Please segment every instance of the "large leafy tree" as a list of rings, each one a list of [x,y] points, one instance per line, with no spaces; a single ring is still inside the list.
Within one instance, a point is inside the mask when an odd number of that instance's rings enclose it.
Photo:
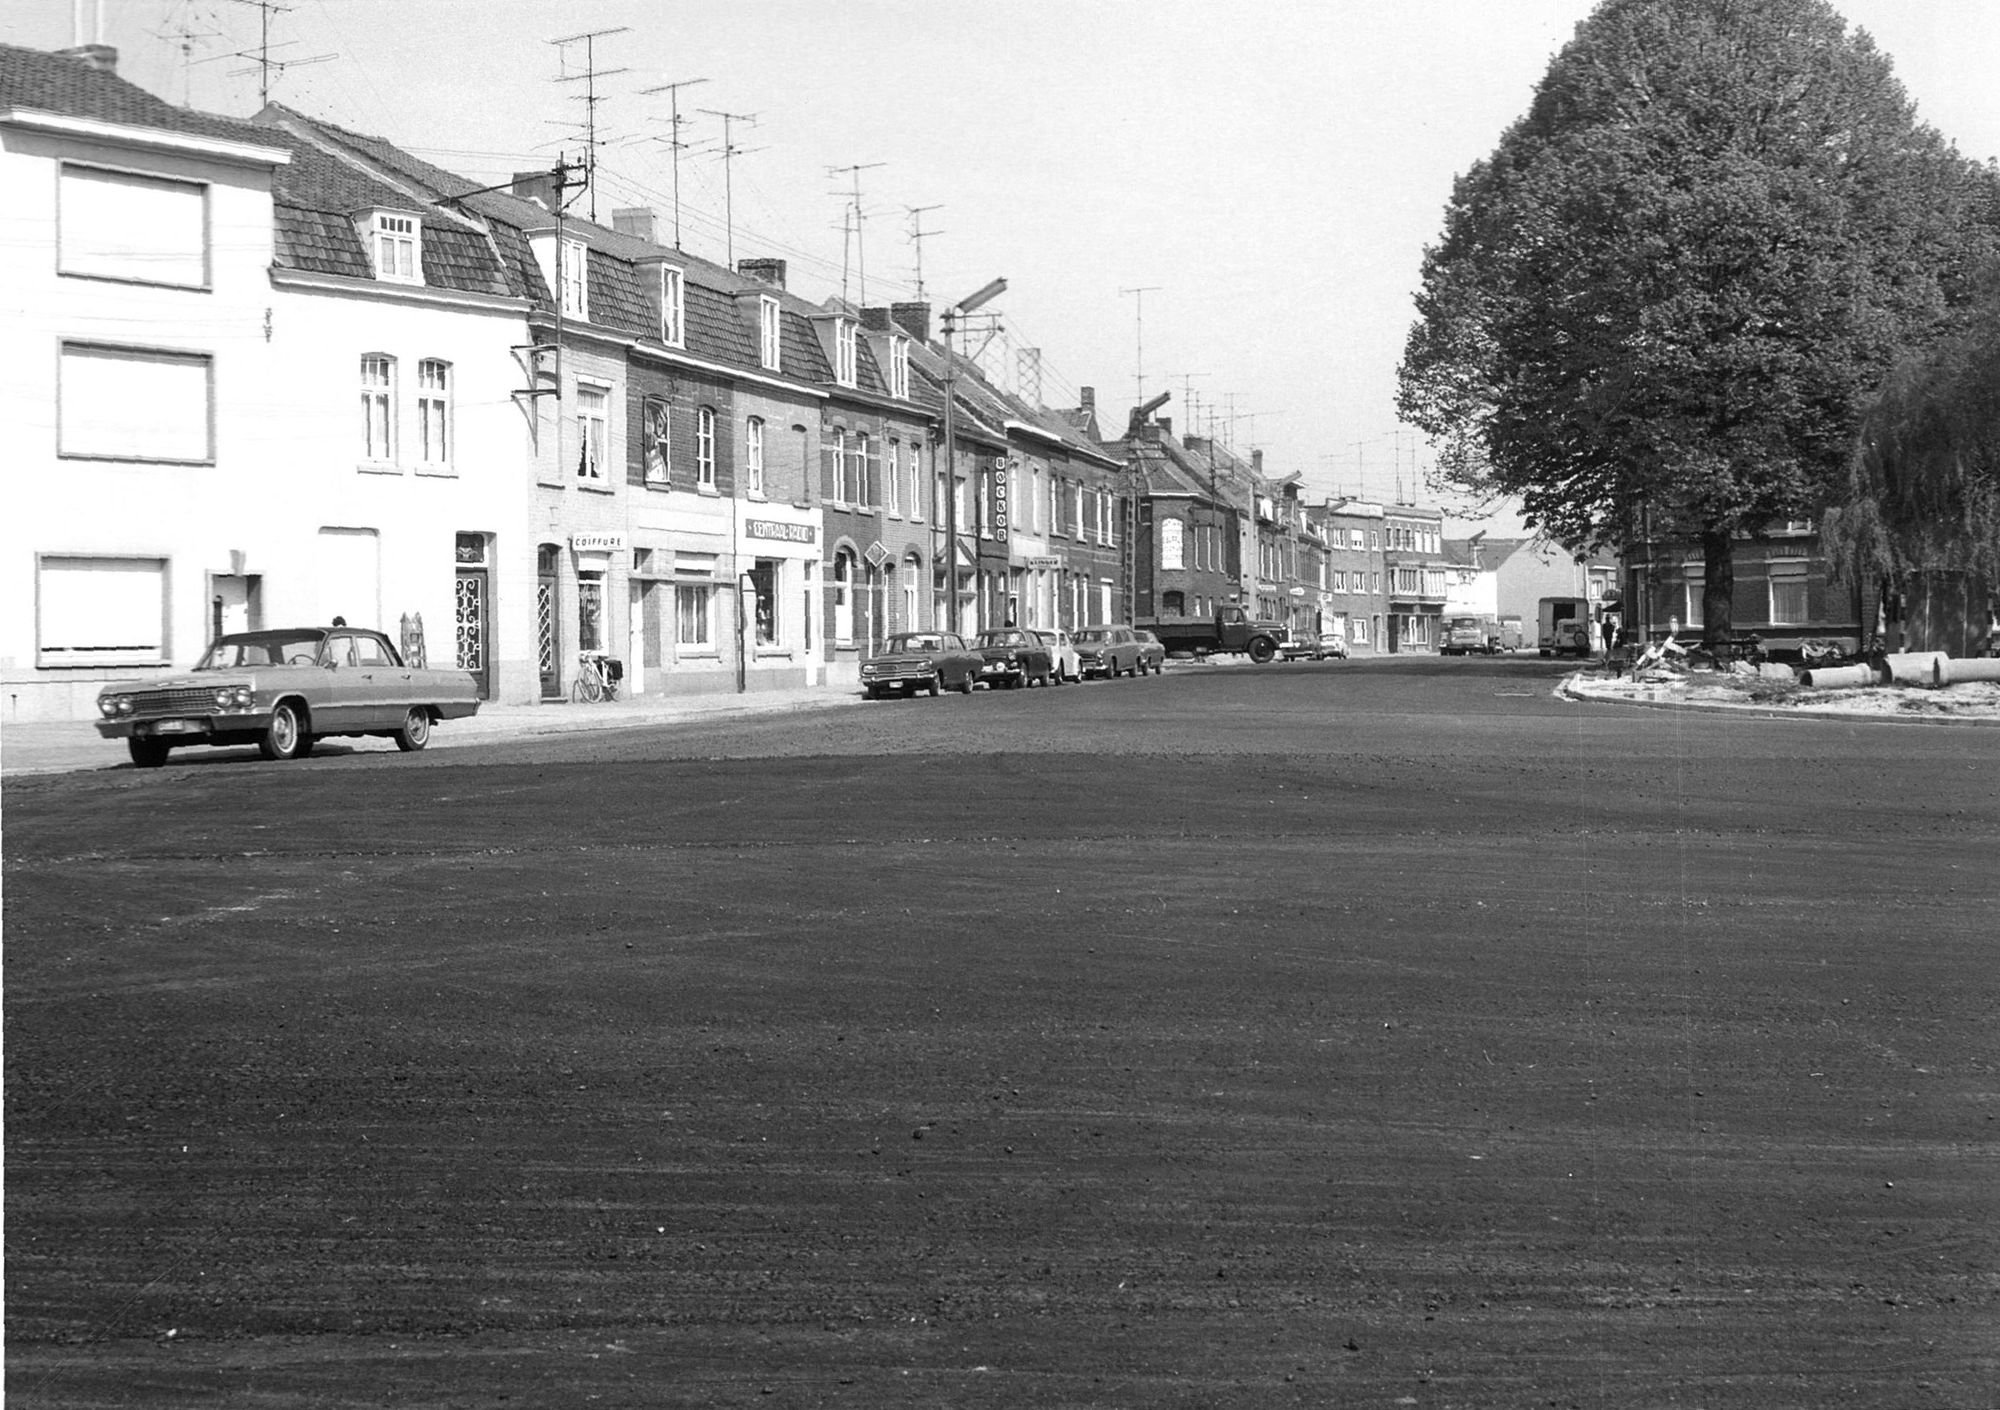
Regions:
[[[1904,346],[1929,341],[1950,318],[1990,229],[1991,171],[1967,162],[1916,117],[1886,58],[1821,0],[1605,0],[1553,61],[1526,116],[1455,187],[1440,241],[1428,251],[1398,390],[1401,415],[1433,436],[1445,477],[1472,491],[1519,495],[1527,519],[1573,549],[1619,542],[1639,530],[1700,538],[1707,566],[1703,627],[1711,637],[1728,632],[1734,534],[1820,510],[1843,479],[1860,409]]]

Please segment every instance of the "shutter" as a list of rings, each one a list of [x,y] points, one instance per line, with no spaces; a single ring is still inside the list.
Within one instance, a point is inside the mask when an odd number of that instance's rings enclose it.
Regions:
[[[650,436],[652,419],[650,402],[638,397],[635,391],[628,399],[628,427],[636,426],[640,434],[627,436],[627,484],[642,485],[645,481],[645,461]],[[630,414],[635,405],[639,413],[636,417]]]

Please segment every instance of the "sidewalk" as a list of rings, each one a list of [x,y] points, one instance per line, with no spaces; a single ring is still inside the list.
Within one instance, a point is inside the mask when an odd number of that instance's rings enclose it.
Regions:
[[[434,728],[429,748],[444,749],[536,736],[662,725],[714,717],[734,717],[825,709],[860,704],[858,687],[822,686],[681,696],[652,694],[593,705],[568,703],[528,704],[485,702],[473,718],[445,722]],[[88,721],[19,724],[0,727],[0,776],[9,777],[128,766],[129,760],[123,741],[103,739]],[[387,739],[357,738],[329,742],[369,751],[395,748]]]

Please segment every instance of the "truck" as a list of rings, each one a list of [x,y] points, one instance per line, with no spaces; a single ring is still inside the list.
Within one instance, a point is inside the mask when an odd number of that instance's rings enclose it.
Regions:
[[[1567,597],[1542,597],[1538,603],[1537,647],[1540,656],[1545,657],[1573,654],[1587,658],[1594,654],[1593,623],[1587,598]]]
[[[1151,631],[1170,652],[1185,652],[1200,656],[1215,654],[1247,654],[1252,661],[1262,664],[1275,659],[1289,631],[1285,623],[1253,620],[1240,605],[1223,605],[1209,619],[1173,617],[1139,621],[1136,625]]]
[[[1440,655],[1493,654],[1499,649],[1499,630],[1493,618],[1479,616],[1455,616],[1446,621],[1440,643]]]

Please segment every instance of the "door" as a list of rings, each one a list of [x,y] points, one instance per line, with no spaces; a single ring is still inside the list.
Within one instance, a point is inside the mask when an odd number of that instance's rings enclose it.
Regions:
[[[489,581],[486,569],[459,569],[457,573],[455,587],[455,660],[457,667],[474,675],[477,696],[483,700],[492,698],[491,666],[488,635],[489,610],[488,605]]]
[[[545,699],[560,699],[564,695],[561,679],[558,631],[558,576],[559,548],[546,544],[539,547],[536,604],[537,653],[541,696]]]

